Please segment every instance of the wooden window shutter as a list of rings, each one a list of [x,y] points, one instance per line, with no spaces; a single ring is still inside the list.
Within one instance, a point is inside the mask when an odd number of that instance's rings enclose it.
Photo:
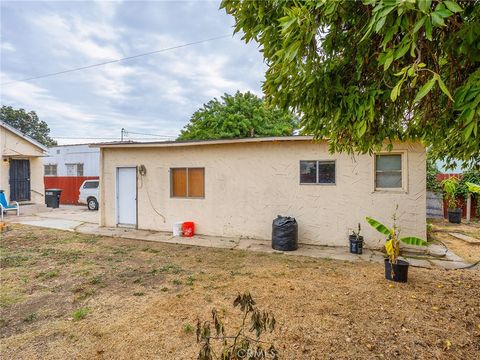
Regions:
[[[187,172],[186,168],[173,168],[175,169],[171,169],[171,196],[174,197],[186,197],[187,195]]]
[[[188,168],[188,197],[204,197],[204,168]]]

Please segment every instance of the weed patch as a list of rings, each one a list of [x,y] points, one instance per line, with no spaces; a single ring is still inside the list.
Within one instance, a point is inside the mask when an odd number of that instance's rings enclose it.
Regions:
[[[36,320],[37,319],[37,315],[34,311],[34,313],[32,313],[26,316],[23,320],[25,322],[32,322]]]
[[[181,267],[175,264],[167,264],[163,266],[160,269],[161,272],[165,272],[169,273],[176,274],[180,273],[182,271]]]
[[[84,307],[76,310],[72,313],[72,317],[74,321],[79,321],[85,318],[90,312],[89,308]]]
[[[36,275],[36,278],[50,279],[58,276],[59,274],[59,270],[55,269],[45,272],[41,272]]]
[[[0,257],[0,266],[1,268],[14,267],[19,267],[24,266],[26,262],[30,259],[30,258],[31,257],[20,254],[11,254]]]

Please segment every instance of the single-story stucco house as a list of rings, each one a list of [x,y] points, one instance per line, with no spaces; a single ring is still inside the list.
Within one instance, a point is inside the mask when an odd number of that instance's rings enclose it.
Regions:
[[[392,152],[381,152],[371,155],[351,155],[344,153],[329,154],[327,141],[315,141],[309,136],[290,136],[225,140],[153,142],[149,143],[123,142],[96,144],[100,149],[100,226],[127,226],[150,230],[171,231],[174,223],[182,221],[194,221],[197,234],[219,236],[270,239],[273,219],[278,215],[295,217],[299,227],[299,244],[346,245],[349,232],[361,223],[366,245],[379,246],[383,238],[366,224],[365,217],[370,216],[388,224],[397,205],[398,224],[403,234],[426,238],[426,148],[419,142],[395,143]]]
[[[0,190],[4,190],[7,200],[12,201],[44,204],[44,170],[42,157],[46,154],[47,148],[35,140],[24,134],[18,130],[2,121],[0,121],[0,153],[1,157],[0,172]]]

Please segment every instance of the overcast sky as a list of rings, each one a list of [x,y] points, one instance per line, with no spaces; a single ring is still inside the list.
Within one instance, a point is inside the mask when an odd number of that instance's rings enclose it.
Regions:
[[[218,8],[219,1],[103,1],[99,2],[71,1],[29,2],[1,1],[1,83],[70,69],[224,35],[231,35],[226,38],[86,70],[25,82],[18,82],[1,86],[1,104],[36,111],[40,118],[48,123],[53,137],[76,137],[77,139],[58,139],[59,143],[85,142],[94,140],[80,138],[97,137],[111,138],[119,136],[121,127],[134,132],[175,136],[188,121],[192,113],[210,99],[240,90],[253,92],[261,96],[261,86],[264,76],[265,66],[256,44],[245,44],[238,35],[232,36],[233,19]]]

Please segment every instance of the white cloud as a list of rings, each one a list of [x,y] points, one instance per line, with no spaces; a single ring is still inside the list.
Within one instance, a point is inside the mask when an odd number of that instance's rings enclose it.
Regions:
[[[7,42],[3,42],[3,40],[0,44],[0,49],[2,52],[5,51],[15,51],[15,50],[14,46],[11,43]]]
[[[248,91],[261,95],[261,82],[265,66],[255,46],[246,45],[238,39],[224,39],[187,47],[26,83],[15,83],[2,87],[0,96],[2,104],[34,110],[49,124],[54,135],[69,136],[118,136],[122,127],[135,131],[159,134],[175,134],[183,127],[193,112],[209,100],[237,90]],[[82,2],[41,4],[31,11],[26,7],[5,15],[10,17],[8,44],[14,43],[17,51],[2,63],[2,83],[39,74],[60,71],[170,47],[231,32],[229,17],[216,10],[216,4],[197,2],[183,3],[147,2],[94,2]],[[32,67],[28,67],[30,54],[41,54]]]

